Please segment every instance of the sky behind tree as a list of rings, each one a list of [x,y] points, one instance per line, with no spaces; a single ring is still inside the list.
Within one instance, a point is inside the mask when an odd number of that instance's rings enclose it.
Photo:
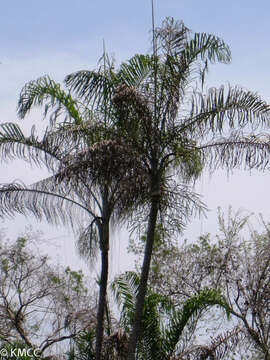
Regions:
[[[137,53],[151,52],[151,0],[128,1],[120,0],[111,1],[99,0],[53,0],[42,1],[32,0],[14,0],[1,3],[0,24],[1,43],[0,54],[0,122],[17,121],[28,131],[31,125],[44,126],[40,109],[22,121],[17,119],[16,108],[19,92],[25,83],[46,74],[61,82],[67,74],[77,70],[94,68],[103,51],[103,39],[106,45],[106,51],[115,58],[117,65]],[[203,2],[196,0],[155,0],[155,23],[158,27],[166,16],[172,16],[177,20],[182,20],[192,31],[213,33],[223,38],[232,50],[232,63],[228,65],[214,65],[210,70],[207,83],[208,87],[224,84],[238,85],[259,93],[266,101],[270,102],[269,66],[270,62],[269,25],[270,2],[266,0],[255,1],[247,0],[231,0],[220,2],[209,0]],[[210,179],[206,175],[199,181],[196,190],[203,194],[203,199],[211,210],[208,221],[200,220],[192,223],[185,236],[191,240],[201,232],[214,231],[216,220],[216,208],[220,205],[225,209],[231,204],[235,210],[241,208],[247,211],[262,212],[267,220],[270,219],[268,184],[270,180],[269,170],[263,173],[237,171],[227,180],[226,172],[220,171]],[[0,171],[0,183],[10,182],[20,178],[27,183],[35,181],[47,174],[41,170],[32,171],[19,161],[8,166],[3,164]],[[29,222],[21,219],[12,227],[21,229],[22,224]],[[50,229],[51,234],[55,233],[55,229]],[[123,262],[118,258],[117,263]],[[58,234],[64,231],[59,229]]]

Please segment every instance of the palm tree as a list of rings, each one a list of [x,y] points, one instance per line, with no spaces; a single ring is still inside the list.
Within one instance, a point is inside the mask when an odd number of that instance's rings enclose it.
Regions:
[[[17,212],[26,215],[33,214],[40,220],[44,218],[50,223],[57,224],[71,225],[74,230],[79,232],[78,244],[81,255],[88,257],[94,257],[98,243],[101,253],[101,267],[99,300],[97,313],[96,342],[96,359],[100,358],[102,345],[104,316],[108,276],[108,263],[110,222],[115,219],[120,219],[126,216],[129,209],[136,205],[140,197],[142,180],[134,182],[130,169],[141,168],[137,158],[116,139],[111,136],[110,124],[105,113],[101,114],[91,112],[85,105],[75,100],[49,77],[43,77],[25,85],[21,93],[19,101],[19,113],[22,118],[36,105],[41,106],[45,104],[45,116],[52,109],[50,118],[51,122],[40,140],[33,126],[30,137],[25,136],[19,126],[14,123],[0,124],[0,152],[2,160],[17,158],[40,165],[45,165],[53,175],[31,186],[16,183],[3,185],[0,190],[1,215],[13,215]],[[64,113],[65,121],[59,124],[55,121]],[[85,220],[88,224],[85,228]]]
[[[91,71],[80,71],[67,77],[66,82],[78,97],[87,97],[99,110],[110,104],[110,117],[114,118],[119,137],[139,154],[142,165],[148,175],[144,211],[147,221],[147,235],[133,328],[130,340],[128,360],[134,360],[137,341],[140,334],[143,309],[156,226],[159,221],[167,221],[168,227],[181,229],[198,203],[188,190],[188,182],[197,177],[205,166],[212,171],[221,166],[230,170],[237,167],[264,169],[268,165],[269,153],[268,136],[259,135],[257,130],[269,125],[269,106],[256,94],[237,87],[213,88],[203,93],[203,87],[209,63],[220,62],[229,63],[231,58],[230,50],[223,40],[215,36],[202,33],[193,34],[180,22],[176,22],[172,19],[166,19],[161,28],[153,30],[153,55],[136,55],[121,66],[119,70],[98,75]],[[175,180],[176,175],[180,176],[182,187]],[[202,91],[198,91],[200,84]]]

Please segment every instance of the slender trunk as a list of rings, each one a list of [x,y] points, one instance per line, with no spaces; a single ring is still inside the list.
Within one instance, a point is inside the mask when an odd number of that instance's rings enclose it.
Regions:
[[[95,360],[100,360],[101,358],[103,338],[104,328],[104,317],[106,302],[107,283],[108,277],[108,263],[109,241],[109,222],[103,222],[99,229],[100,240],[101,258],[101,273],[99,295],[99,299],[97,315],[96,336]]]
[[[138,340],[140,335],[144,304],[145,297],[147,289],[147,284],[150,267],[153,246],[155,235],[155,231],[159,206],[159,197],[152,198],[151,206],[148,223],[147,235],[144,256],[143,264],[142,268],[138,293],[136,301],[136,305],[134,321],[132,331],[130,338],[128,349],[128,360],[135,360],[135,353]]]

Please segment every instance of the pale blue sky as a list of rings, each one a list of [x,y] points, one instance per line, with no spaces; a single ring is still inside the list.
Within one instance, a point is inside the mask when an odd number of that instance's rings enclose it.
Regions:
[[[105,39],[107,51],[115,56],[118,63],[126,59],[136,52],[144,52],[150,49],[151,7],[151,0],[126,1],[122,0],[109,1],[101,0],[67,0],[27,1],[14,0],[9,2],[2,2],[0,17],[0,60],[3,64],[0,68],[1,81],[11,80],[10,84],[4,83],[4,87],[0,91],[0,95],[5,96],[11,88],[17,92],[24,82],[44,73],[48,73],[60,79],[67,73],[74,70],[95,65],[102,52],[102,40]],[[210,74],[210,80],[217,84],[227,81],[251,88],[268,98],[270,94],[270,87],[267,77],[270,57],[269,42],[269,24],[270,2],[265,0],[255,2],[250,0],[225,1],[221,2],[210,0],[202,2],[195,0],[155,0],[156,25],[160,25],[162,19],[168,16],[173,16],[177,19],[182,19],[192,30],[214,33],[222,37],[230,46],[234,57],[231,66],[216,66]],[[14,75],[18,72],[22,72],[17,78],[23,79],[16,85]]]
[[[103,0],[49,0],[45,1],[35,0],[12,0],[1,2],[0,23],[0,109],[0,122],[16,121],[16,104],[20,90],[25,83],[47,73],[59,81],[70,72],[84,68],[93,68],[102,54],[102,43],[104,38],[107,50],[119,62],[124,61],[135,53],[150,51],[151,7],[151,0],[126,1],[122,0],[107,1]],[[230,45],[232,52],[232,63],[228,65],[216,65],[210,70],[208,86],[230,83],[233,85],[237,84],[257,92],[270,103],[270,90],[269,71],[270,59],[269,24],[270,4],[269,0],[254,1],[249,0],[207,1],[189,0],[155,0],[156,25],[159,26],[166,16],[171,16],[184,21],[186,25],[194,31],[213,33],[221,37]],[[270,173],[259,174],[254,172],[251,177],[248,173],[238,172],[228,182],[225,173],[220,172],[209,181],[206,177],[198,185],[198,191],[203,193],[205,202],[214,211],[207,222],[198,221],[192,225],[192,236],[202,231],[211,231],[214,227],[216,206],[221,205],[226,208],[231,203],[236,210],[239,206],[250,211],[265,213],[266,218],[270,219],[270,195],[268,190],[270,179]],[[26,182],[34,181],[45,174],[39,171],[32,172],[26,169],[24,165],[16,163],[16,167],[7,165],[0,170],[0,182],[8,182],[20,177]],[[33,122],[40,125],[41,117],[38,110],[21,124],[27,129]],[[23,219],[15,225],[20,229]]]

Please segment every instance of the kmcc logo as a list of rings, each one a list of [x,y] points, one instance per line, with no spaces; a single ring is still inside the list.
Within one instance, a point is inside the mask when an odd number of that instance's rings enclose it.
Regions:
[[[11,358],[17,358],[17,359],[25,357],[36,358],[40,356],[40,351],[39,349],[35,349],[29,348],[30,349],[22,348],[15,348],[11,349],[1,349],[0,352],[0,356],[6,358],[10,359]]]

